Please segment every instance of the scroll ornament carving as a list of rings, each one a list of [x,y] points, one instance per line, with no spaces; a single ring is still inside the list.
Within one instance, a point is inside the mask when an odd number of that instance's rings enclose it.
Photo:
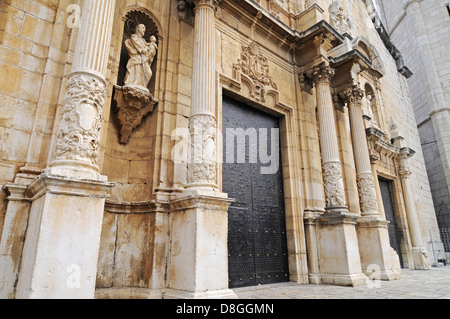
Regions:
[[[103,119],[103,111],[106,94],[106,88],[105,83],[94,77],[86,74],[74,74],[68,81],[66,98],[62,113],[60,128],[57,137],[55,156],[55,160],[72,160],[88,162],[90,165],[97,166],[98,155],[100,136]]]
[[[362,174],[357,177],[357,183],[359,194],[361,209],[364,212],[373,211],[377,211],[378,209],[375,187],[373,175],[370,173],[366,174]]]
[[[191,150],[191,157],[188,165],[187,184],[216,184],[217,167],[216,154],[216,141],[217,127],[216,120],[213,116],[201,114],[192,116],[190,120]]]
[[[346,207],[345,198],[344,187],[342,175],[341,164],[338,162],[327,162],[322,165],[323,176],[325,193],[326,197],[326,207]]]

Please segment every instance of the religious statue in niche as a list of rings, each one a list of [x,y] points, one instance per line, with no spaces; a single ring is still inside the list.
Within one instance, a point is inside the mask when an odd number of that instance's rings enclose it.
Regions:
[[[152,112],[155,106],[159,101],[154,98],[149,88],[154,81],[151,81],[153,76],[152,66],[158,51],[157,36],[158,32],[156,25],[150,16],[143,12],[137,10],[129,13],[125,25],[123,48],[124,48],[121,60],[121,66],[118,83],[123,83],[123,86],[115,85],[113,98],[116,106],[116,116],[120,126],[120,144],[128,144],[133,130],[141,124],[144,118],[148,113]]]
[[[344,34],[347,33],[350,26],[350,21],[346,15],[343,8],[339,3],[338,1],[334,0],[333,1],[329,8],[330,18],[330,22],[331,26],[337,30],[340,34]]]
[[[127,86],[148,91],[148,84],[153,74],[152,73],[151,65],[157,52],[158,48],[155,36],[151,36],[149,44],[144,38],[146,28],[144,24],[139,24],[137,28],[136,33],[132,35],[130,39],[126,40],[125,43],[130,58],[127,65],[127,73],[124,82],[126,87]]]

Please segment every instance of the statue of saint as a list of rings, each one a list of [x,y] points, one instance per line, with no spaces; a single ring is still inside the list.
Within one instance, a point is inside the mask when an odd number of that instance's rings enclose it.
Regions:
[[[343,7],[336,1],[333,1],[329,8],[330,16],[330,22],[331,26],[335,28],[340,34],[343,34],[348,32],[349,24],[350,23],[348,17],[345,15]]]
[[[127,65],[127,71],[124,82],[126,86],[137,88],[148,92],[147,86],[152,76],[151,66],[158,49],[155,36],[151,36],[149,44],[144,38],[146,27],[142,24],[138,24],[135,34],[132,35],[131,38],[125,41],[125,45],[128,51],[130,58]]]

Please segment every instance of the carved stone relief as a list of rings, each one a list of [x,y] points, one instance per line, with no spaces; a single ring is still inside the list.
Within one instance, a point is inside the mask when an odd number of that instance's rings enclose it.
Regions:
[[[350,21],[345,13],[343,8],[339,3],[338,1],[334,0],[330,6],[329,8],[330,18],[330,25],[334,28],[340,33],[342,34],[347,33],[350,26]]]
[[[216,183],[217,168],[216,147],[216,138],[217,128],[216,119],[212,116],[202,114],[191,116],[190,123],[191,149],[191,157],[189,161],[187,179],[188,184],[194,184],[215,185]]]
[[[268,87],[277,91],[278,87],[270,75],[268,60],[262,53],[259,45],[253,42],[248,46],[243,46],[242,49],[241,58],[233,66],[237,79],[239,74],[243,74],[250,78],[253,84],[254,89],[251,93],[252,97],[258,100],[265,101],[265,94]]]
[[[322,168],[323,174],[324,186],[326,198],[326,207],[346,207],[345,198],[344,187],[341,169],[341,164],[338,162],[326,162],[328,163],[323,163]]]
[[[357,176],[357,183],[359,194],[361,208],[362,212],[377,211],[378,209],[377,200],[374,181],[373,175],[370,173],[366,174],[361,174]]]
[[[63,106],[62,111],[60,129],[57,138],[55,154],[55,160],[72,160],[86,162],[91,165],[97,166],[99,142],[101,129],[103,120],[103,111],[106,94],[106,87],[104,82],[94,77],[87,74],[75,74],[69,79],[64,108]]]

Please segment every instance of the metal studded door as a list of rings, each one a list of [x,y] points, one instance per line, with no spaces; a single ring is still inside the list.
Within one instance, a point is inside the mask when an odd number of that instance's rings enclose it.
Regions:
[[[259,285],[273,283],[284,282],[289,280],[283,184],[280,149],[274,145],[272,138],[279,128],[278,119],[232,99],[224,97],[223,106],[223,125],[224,157],[222,174],[223,178],[223,191],[236,200],[229,208],[228,258],[229,262],[229,284],[231,288]],[[270,165],[259,156],[262,144],[266,140],[268,153],[276,151],[279,165],[273,172],[263,173],[261,168]],[[239,144],[237,135],[227,135],[239,132],[246,132],[245,143]],[[267,139],[260,139],[263,132],[267,132]],[[233,150],[232,157],[227,150]],[[277,141],[279,147],[279,137]]]
[[[390,222],[388,228],[389,237],[391,246],[397,253],[400,259],[401,266],[403,266],[402,257],[400,246],[399,234],[398,232],[397,225],[395,217],[395,212],[394,203],[392,197],[391,182],[383,179],[379,179],[379,183],[386,217],[386,220]]]

